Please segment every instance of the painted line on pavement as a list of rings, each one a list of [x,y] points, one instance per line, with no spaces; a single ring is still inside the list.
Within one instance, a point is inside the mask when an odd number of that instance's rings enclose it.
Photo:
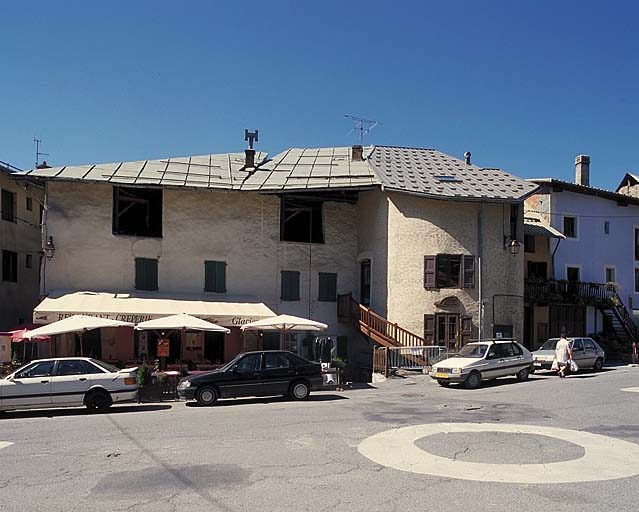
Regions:
[[[0,449],[2,449],[14,444],[15,443],[3,441],[0,441]]]
[[[378,433],[362,441],[358,447],[360,453],[378,464],[403,471],[442,477],[477,481],[534,484],[550,484],[610,480],[631,477],[639,474],[639,445],[605,436],[581,431],[531,425],[466,423],[439,423],[410,426]],[[418,439],[435,434],[460,432],[497,432],[539,435],[558,439],[581,446],[586,452],[580,459],[545,464],[492,464],[460,461],[434,455],[418,448],[414,443]]]
[[[639,393],[639,387],[630,387],[628,388],[621,388],[621,391],[628,392],[630,392]]]

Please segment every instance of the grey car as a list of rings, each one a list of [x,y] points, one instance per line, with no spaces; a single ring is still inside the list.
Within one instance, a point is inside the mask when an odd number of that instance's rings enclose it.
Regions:
[[[591,368],[598,372],[602,369],[605,359],[605,352],[592,338],[582,337],[572,337],[568,338],[573,354],[573,358],[580,368]],[[550,370],[555,356],[555,348],[560,338],[550,338],[539,349],[533,352],[533,370]]]

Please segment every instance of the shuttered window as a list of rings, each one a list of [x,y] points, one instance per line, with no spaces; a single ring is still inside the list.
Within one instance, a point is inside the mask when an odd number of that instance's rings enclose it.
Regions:
[[[12,222],[16,222],[15,216],[16,206],[16,194],[10,191],[2,189],[0,199],[2,215],[1,213],[2,220]]]
[[[431,345],[434,343],[435,325],[435,315],[424,314],[424,338],[426,344]]]
[[[451,288],[472,288],[475,284],[475,260],[474,256],[439,254],[441,255],[424,256],[424,287],[428,289]]]
[[[300,288],[299,284],[300,278],[300,273],[297,271],[281,271],[281,300],[286,301],[300,301]]]
[[[325,273],[319,272],[319,301],[336,302],[337,292],[337,273]]]
[[[206,292],[222,293],[226,293],[226,262],[216,261],[205,261],[205,286],[204,288]]]
[[[135,288],[138,290],[158,290],[158,259],[140,258],[135,258]]]
[[[12,251],[6,250],[2,250],[2,281],[13,282],[17,282],[17,253]]]

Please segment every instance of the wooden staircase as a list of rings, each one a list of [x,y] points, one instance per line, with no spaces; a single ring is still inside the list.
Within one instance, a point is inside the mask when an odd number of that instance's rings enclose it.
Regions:
[[[369,308],[362,305],[353,299],[352,294],[338,295],[337,305],[338,313],[338,320],[341,322],[353,322],[363,334],[373,341],[384,347],[418,347],[428,345],[423,337],[417,335],[389,321]]]
[[[616,337],[623,341],[629,342],[636,341],[639,335],[639,332],[633,319],[623,303],[616,290],[611,290],[610,294],[606,301],[598,305],[598,308],[604,317],[606,318]]]

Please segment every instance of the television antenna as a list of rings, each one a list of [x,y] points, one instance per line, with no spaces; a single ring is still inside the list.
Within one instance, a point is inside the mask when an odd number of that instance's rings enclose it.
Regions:
[[[43,140],[41,139],[34,138],[33,140],[35,144],[35,162],[36,168],[39,164],[39,157],[42,156],[49,156],[49,154],[48,153],[40,152],[39,150],[40,146],[43,142]]]
[[[361,143],[363,146],[363,139],[364,135],[369,133],[375,127],[382,124],[381,122],[366,119],[352,115],[346,114],[344,116],[352,120],[356,125],[349,131],[347,135],[349,135],[355,131],[359,132],[360,145]]]

